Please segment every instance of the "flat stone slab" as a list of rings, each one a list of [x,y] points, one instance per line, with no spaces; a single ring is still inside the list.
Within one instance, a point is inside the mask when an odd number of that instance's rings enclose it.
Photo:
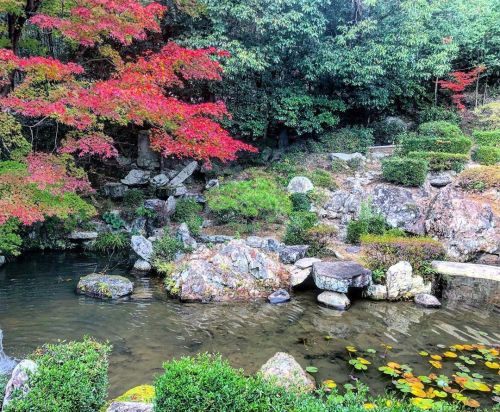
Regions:
[[[500,306],[500,267],[494,266],[476,264],[440,261],[432,261],[432,268],[445,277],[443,292],[443,299],[447,300],[447,305],[452,304],[456,304],[482,308],[496,306]]]
[[[314,263],[321,262],[321,259],[311,257],[313,258],[302,258],[295,262],[295,266],[300,269],[305,269],[310,268],[312,267]]]
[[[346,310],[350,307],[351,303],[348,297],[344,294],[335,292],[326,291],[319,294],[317,298],[318,302],[336,310],[342,311]]]
[[[133,285],[131,281],[124,277],[115,275],[97,274],[96,273],[81,277],[77,285],[76,292],[79,294],[83,294],[91,297],[109,299],[109,298],[114,299],[129,295],[133,292]]]
[[[316,285],[319,289],[342,293],[346,293],[350,287],[362,288],[370,285],[372,280],[371,275],[371,271],[365,268],[359,264],[353,261],[339,261],[337,262],[318,262],[313,264],[313,278]]]

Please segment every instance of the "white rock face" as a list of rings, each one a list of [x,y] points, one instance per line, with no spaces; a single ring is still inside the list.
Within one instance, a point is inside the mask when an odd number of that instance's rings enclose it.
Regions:
[[[144,236],[140,235],[138,236],[132,236],[131,241],[131,246],[135,253],[143,259],[148,262],[149,262],[153,253],[153,247],[152,242],[147,239]]]
[[[325,305],[334,309],[343,311],[349,308],[351,303],[348,297],[343,293],[334,292],[326,291],[317,296],[317,301]]]
[[[307,177],[301,176],[297,176],[293,178],[290,181],[287,188],[290,193],[306,193],[314,189],[314,186],[312,182]]]
[[[312,268],[313,264],[321,261],[321,259],[315,258],[303,258],[295,262],[295,266],[300,269]]]
[[[142,259],[138,259],[134,264],[133,268],[138,271],[144,272],[148,272],[151,271],[152,267],[150,263]]]
[[[11,377],[7,384],[5,388],[5,394],[3,402],[2,410],[5,410],[7,405],[12,401],[13,396],[14,392],[19,391],[24,395],[28,393],[30,389],[29,386],[29,379],[30,375],[36,372],[37,368],[36,363],[30,360],[22,360],[14,369],[12,373]]]
[[[412,287],[412,268],[410,262],[402,261],[394,265],[389,268],[386,274],[387,298],[390,300],[395,300],[401,297],[406,293],[410,291]]]
[[[371,284],[364,293],[363,295],[368,298],[375,300],[386,300],[387,298],[387,288],[385,285],[377,284]]]
[[[300,392],[312,392],[315,388],[315,384],[314,380],[300,365],[291,355],[283,352],[278,352],[261,367],[260,372],[264,379],[270,379],[276,382],[277,385]]]
[[[136,186],[145,185],[149,183],[151,172],[149,171],[134,169],[129,172],[125,178],[120,181],[125,185],[130,186]]]
[[[300,285],[304,283],[311,275],[312,269],[311,267],[304,269],[300,269],[297,267],[293,267],[290,271],[290,282],[292,287],[295,287]]]

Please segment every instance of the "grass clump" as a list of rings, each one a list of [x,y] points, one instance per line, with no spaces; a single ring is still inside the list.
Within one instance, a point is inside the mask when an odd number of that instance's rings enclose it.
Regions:
[[[128,248],[130,243],[128,235],[124,233],[104,232],[106,233],[99,233],[97,238],[92,242],[90,248],[91,250],[101,254],[108,254],[123,251]]]
[[[315,226],[318,222],[318,218],[316,214],[312,212],[304,211],[299,211],[297,212],[293,212],[290,216],[289,222],[288,222],[284,239],[285,244],[292,245],[296,245],[305,244],[307,237],[307,231]]]
[[[181,241],[166,231],[164,235],[158,239],[153,243],[153,266],[158,266],[158,262],[169,262],[173,261],[178,253],[186,251],[182,241]]]
[[[379,213],[374,213],[374,212],[369,201],[361,202],[359,218],[355,220],[351,220],[348,224],[347,229],[346,242],[354,244],[359,244],[361,236],[367,234],[377,234],[379,235],[384,234],[387,228],[387,224],[385,218]]]
[[[269,222],[276,222],[288,215],[292,209],[292,204],[287,194],[272,180],[263,178],[256,178],[248,180],[228,182],[217,188],[210,189],[207,196],[207,202],[209,209],[213,212],[224,222],[228,222],[234,220],[242,222],[251,222],[257,220],[261,220]]]
[[[86,337],[82,342],[71,342],[52,345],[46,345],[39,349],[32,355],[32,359],[37,363],[38,369],[30,378],[30,390],[24,397],[20,391],[8,405],[5,412],[92,412],[99,411],[106,401],[108,388],[108,358],[111,348],[108,344],[101,343]]]
[[[139,189],[133,188],[126,191],[123,198],[123,205],[127,208],[133,210],[143,205],[144,201],[144,195],[142,191]]]
[[[311,202],[307,194],[301,193],[294,193],[290,195],[291,202],[292,200],[292,205],[293,211],[309,211],[311,207]]]
[[[467,169],[460,174],[458,180],[458,184],[465,190],[475,192],[481,192],[489,189],[496,188],[500,189],[500,166],[481,166]]]
[[[201,228],[203,221],[203,217],[199,215],[202,212],[203,208],[195,199],[191,198],[181,198],[176,204],[175,211],[172,217],[172,220],[180,223],[185,222],[188,226],[191,233],[196,236],[200,234]]]
[[[421,186],[425,181],[428,169],[428,162],[422,159],[410,158],[393,156],[383,160],[382,163],[382,171],[384,179],[390,182],[406,186]]]
[[[412,265],[414,275],[425,276],[429,261],[443,259],[445,256],[445,252],[441,243],[431,238],[425,237],[406,237],[396,236],[387,233],[383,235],[363,235],[360,240],[364,250],[366,263],[371,270],[382,270],[385,272],[391,266],[401,261],[407,261]]]

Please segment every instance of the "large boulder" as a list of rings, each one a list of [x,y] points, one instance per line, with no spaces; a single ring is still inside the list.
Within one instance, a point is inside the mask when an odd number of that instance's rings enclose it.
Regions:
[[[289,273],[274,254],[268,254],[258,249],[249,247],[243,240],[233,240],[225,244],[220,244],[210,248],[202,245],[193,253],[185,256],[175,265],[180,269],[173,273],[170,279],[166,282],[167,288],[171,293],[179,296],[181,300],[206,302],[217,301],[246,301],[265,298],[272,292],[280,288],[289,289]]]
[[[135,253],[143,259],[148,262],[150,262],[153,252],[153,247],[152,242],[147,239],[141,235],[136,235],[131,237],[131,246]]]
[[[186,223],[182,223],[177,230],[177,239],[180,240],[183,244],[185,248],[189,248],[193,249],[197,247],[197,243],[195,239],[191,236],[189,228],[187,224]]]
[[[2,410],[6,410],[7,405],[11,402],[14,396],[25,395],[29,392],[30,388],[29,383],[30,375],[36,372],[37,368],[36,363],[31,360],[22,360],[14,369],[10,378],[5,388],[4,395]]]
[[[471,260],[477,255],[481,253],[500,254],[500,233],[499,229],[500,219],[492,207],[493,203],[458,190],[450,185],[441,190],[434,199],[425,219],[425,226],[428,234],[441,240],[444,245],[448,255],[454,259],[462,262]]]
[[[77,293],[97,298],[114,299],[130,295],[133,291],[133,285],[131,281],[124,277],[115,275],[111,275],[94,273],[80,278],[76,288]]]
[[[428,308],[440,308],[441,304],[439,300],[434,296],[430,294],[424,293],[420,293],[415,296],[414,300],[417,305],[420,306]]]
[[[144,170],[134,169],[129,172],[125,178],[121,180],[122,183],[127,186],[138,186],[147,185],[149,182],[151,173],[152,172]]]
[[[347,293],[349,288],[352,287],[361,288],[369,286],[371,283],[371,271],[365,268],[359,264],[353,261],[338,261],[336,262],[318,262],[313,264],[313,278],[316,285],[319,289],[342,293]]]
[[[103,184],[102,191],[104,195],[113,199],[120,199],[124,197],[125,193],[129,190],[128,186],[125,185],[121,183],[112,182],[110,183]]]
[[[343,293],[333,292],[329,291],[325,291],[318,295],[317,298],[318,302],[323,304],[336,310],[342,311],[347,310],[350,306],[350,301],[348,297]]]
[[[153,403],[129,402],[118,402],[116,401],[111,403],[106,412],[153,412]]]
[[[290,181],[287,188],[290,193],[306,193],[314,189],[314,186],[310,179],[306,177],[302,176],[297,176],[293,178]]]
[[[386,273],[386,279],[387,295],[388,299],[393,300],[398,299],[402,297],[411,290],[412,286],[412,278],[413,272],[412,267],[410,263],[405,261],[401,261],[396,264],[391,266]]]
[[[142,168],[152,170],[160,166],[160,158],[159,153],[152,150],[150,142],[150,131],[141,131],[138,135],[138,145],[137,143],[138,152],[137,165]]]
[[[270,380],[279,386],[302,393],[314,391],[316,386],[314,379],[309,375],[291,355],[283,352],[278,352],[261,367],[260,372],[265,380]]]
[[[153,187],[158,188],[166,186],[169,181],[168,176],[162,173],[151,178],[150,183]]]
[[[296,262],[296,261],[305,257],[309,248],[309,245],[296,245],[290,246],[282,245],[279,249],[279,255],[282,262],[286,264],[292,264]]]
[[[192,161],[185,167],[169,182],[169,186],[174,188],[181,185],[184,181],[188,179],[198,168],[198,164],[196,161]]]

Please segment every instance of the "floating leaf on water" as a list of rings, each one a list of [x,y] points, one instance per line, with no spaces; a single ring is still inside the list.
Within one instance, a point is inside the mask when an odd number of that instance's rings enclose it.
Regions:
[[[422,389],[417,387],[412,387],[411,392],[411,394],[417,397],[422,398],[426,398],[427,396],[426,392]]]
[[[493,386],[493,390],[494,394],[500,395],[500,384],[496,384]]]
[[[445,352],[444,351],[443,356],[444,356],[448,358],[456,358],[458,356],[455,352],[449,351]]]
[[[440,361],[442,360],[442,357],[440,355],[434,354],[432,355],[431,356],[431,357],[433,360]]]
[[[396,369],[400,369],[401,367],[401,365],[395,362],[388,362],[387,365],[390,368]]]
[[[447,393],[444,391],[435,390],[434,393],[434,395],[440,398],[445,398],[447,397]]]
[[[382,372],[384,372],[383,373],[392,377],[398,377],[401,373],[399,370],[392,368],[388,366],[382,366],[377,369]]]
[[[327,342],[328,341],[333,339],[333,337],[329,335],[325,335],[327,336],[324,336],[324,338]]]
[[[485,361],[485,366],[486,366],[491,369],[500,369],[500,364],[498,362],[494,362],[488,361],[486,363]]]
[[[421,382],[426,383],[431,383],[432,381],[432,379],[427,376],[423,375],[419,376],[418,377],[418,378]]]
[[[334,380],[328,379],[324,381],[323,380],[322,384],[324,388],[329,389],[333,389],[337,387],[337,383]]]
[[[343,385],[344,389],[347,391],[352,391],[356,389],[357,388],[353,385],[349,383],[347,383]]]
[[[353,353],[357,351],[357,349],[353,346],[346,346],[346,350],[349,352]]]
[[[460,359],[464,362],[469,365],[475,365],[475,361],[474,361],[467,356],[459,356],[459,360]]]
[[[483,379],[484,377],[484,376],[478,373],[473,373],[471,376],[474,378],[479,379]]]
[[[432,399],[416,398],[412,398],[411,401],[412,404],[420,409],[425,410],[429,410],[433,408],[434,401]]]
[[[442,363],[438,361],[434,360],[432,360],[428,362],[435,368],[440,369],[442,368]]]
[[[308,373],[316,373],[318,372],[318,368],[313,366],[309,366],[305,368]]]
[[[370,348],[365,351],[370,354],[375,354],[377,351],[374,349]]]
[[[366,365],[370,365],[371,363],[371,362],[363,358],[359,357],[356,359],[362,364]]]
[[[425,351],[420,351],[419,354],[420,355],[424,357],[430,356],[429,355],[429,353]]]

